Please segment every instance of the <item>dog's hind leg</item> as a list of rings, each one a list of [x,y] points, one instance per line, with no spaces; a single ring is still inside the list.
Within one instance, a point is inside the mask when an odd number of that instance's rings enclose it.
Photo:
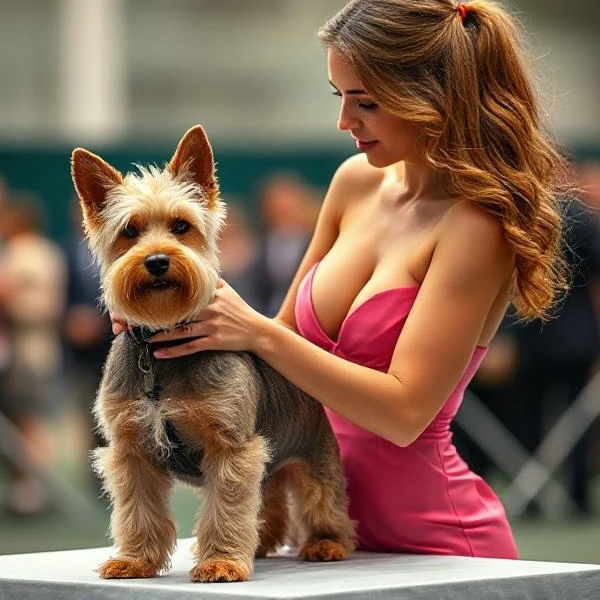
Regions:
[[[289,534],[289,513],[287,487],[287,473],[284,466],[270,476],[264,483],[262,508],[260,516],[260,525],[259,546],[256,552],[256,557],[266,557],[268,553],[273,552],[284,545]]]
[[[206,448],[202,468],[204,477],[202,506],[197,530],[196,563],[189,576],[193,582],[220,582],[241,581],[248,580],[253,570],[255,552],[259,544],[258,529],[258,517],[261,506],[261,485],[268,456],[265,441],[257,434],[246,443],[236,446]]]
[[[305,539],[299,550],[299,556],[308,561],[335,561],[344,559],[355,549],[354,536],[354,526],[348,515],[344,481],[339,461],[332,456],[326,453],[316,456],[314,461],[298,460],[295,464],[292,480],[293,498],[293,512],[298,530],[303,532]]]
[[[102,578],[140,578],[153,577],[170,566],[170,557],[176,545],[176,528],[169,512],[169,496],[173,478],[166,472],[156,468],[134,439],[113,443],[110,447],[98,449],[95,453],[95,466],[102,477],[112,500],[111,533],[118,550],[118,555],[102,564],[97,570]]]

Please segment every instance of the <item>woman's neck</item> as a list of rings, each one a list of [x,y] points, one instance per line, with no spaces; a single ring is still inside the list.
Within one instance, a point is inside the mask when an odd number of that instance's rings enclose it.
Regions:
[[[424,162],[418,162],[402,161],[391,166],[391,174],[398,185],[398,200],[405,201],[411,201],[422,199],[435,199],[448,197],[444,184],[444,178],[440,172],[436,171],[429,165]]]

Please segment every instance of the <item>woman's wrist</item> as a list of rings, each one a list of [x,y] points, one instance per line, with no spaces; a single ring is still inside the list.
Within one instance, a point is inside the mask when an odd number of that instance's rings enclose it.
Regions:
[[[251,341],[251,351],[265,360],[273,348],[273,342],[279,330],[285,327],[274,319],[261,315],[260,316],[255,327],[253,337]]]

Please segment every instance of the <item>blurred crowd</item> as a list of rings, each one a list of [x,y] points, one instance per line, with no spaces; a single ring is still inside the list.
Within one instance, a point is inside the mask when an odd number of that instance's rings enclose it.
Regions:
[[[582,392],[600,371],[600,163],[583,162],[574,166],[566,178],[568,188],[573,191],[563,201],[564,234],[562,242],[564,259],[568,267],[570,290],[554,309],[554,317],[546,323],[536,321],[529,323],[520,322],[509,311],[480,369],[472,382],[471,390],[528,456],[542,459],[550,454],[566,456],[554,470],[549,464],[550,471],[564,486],[572,500],[571,515],[587,516],[600,506],[594,506],[592,479],[600,470],[600,433],[597,428],[600,409],[600,396],[595,399],[595,412],[582,402]],[[455,437],[457,445],[473,469],[486,478],[496,465],[482,447],[473,443],[458,426]],[[557,447],[540,451],[548,435],[562,418],[562,438],[549,437]],[[540,515],[540,503],[528,502],[521,508],[526,515]]]
[[[68,237],[53,241],[45,234],[45,205],[38,197],[13,190],[0,177],[0,471],[6,474],[7,487],[0,487],[0,503],[14,515],[36,515],[54,508],[46,474],[57,467],[57,457],[66,453],[77,457],[88,477],[91,494],[99,495],[98,482],[88,468],[89,449],[104,443],[95,432],[91,410],[103,363],[112,337],[109,319],[99,305],[99,280],[83,237],[79,204],[73,199]],[[509,314],[472,385],[472,392],[529,453],[534,453],[552,426],[600,370],[600,163],[583,163],[574,168],[577,190],[572,201],[564,201],[566,222],[565,256],[572,268],[572,289],[557,311],[557,317],[545,325],[518,323]],[[311,237],[323,193],[294,172],[274,172],[259,184],[254,198],[225,197],[229,213],[220,241],[222,277],[253,307],[266,315],[275,316]],[[596,421],[592,417],[562,466],[566,484],[579,513],[586,516],[596,511],[590,489],[594,478],[600,470],[600,438]],[[470,466],[487,478],[496,467],[488,453],[457,426],[455,440]],[[76,424],[78,436],[64,435],[59,428],[65,414]],[[537,506],[533,501],[526,510],[534,514]]]
[[[89,468],[89,450],[104,443],[95,429],[91,411],[102,368],[112,337],[109,317],[101,309],[98,272],[89,254],[81,224],[81,212],[76,197],[72,199],[68,235],[63,239],[51,240],[45,232],[47,206],[33,194],[13,190],[0,178],[0,506],[14,515],[27,516],[40,514],[54,508],[50,474],[62,462],[79,464],[86,473],[86,487],[96,496],[100,495],[99,482]],[[228,216],[220,241],[222,276],[256,309],[271,316],[275,314],[309,242],[315,223],[322,194],[294,172],[275,172],[258,185],[254,199],[224,198],[228,208]],[[247,210],[252,201],[258,210]]]

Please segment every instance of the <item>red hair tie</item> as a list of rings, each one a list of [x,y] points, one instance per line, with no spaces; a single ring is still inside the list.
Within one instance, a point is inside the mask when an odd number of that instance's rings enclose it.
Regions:
[[[465,21],[467,16],[468,10],[467,6],[463,3],[459,3],[456,9],[460,16],[463,23],[463,25]]]

